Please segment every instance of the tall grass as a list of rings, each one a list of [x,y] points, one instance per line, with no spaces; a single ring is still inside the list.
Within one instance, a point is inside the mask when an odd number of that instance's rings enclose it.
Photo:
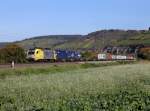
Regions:
[[[5,76],[15,75],[19,76],[22,75],[39,74],[51,74],[70,71],[81,69],[91,68],[102,67],[108,66],[119,65],[124,64],[128,64],[132,63],[130,64],[137,63],[133,61],[119,62],[119,61],[117,62],[101,62],[91,63],[87,63],[71,64],[72,63],[68,64],[62,64],[46,65],[42,66],[42,65],[37,66],[33,64],[33,66],[27,67],[29,66],[25,67],[12,69],[0,69],[0,77],[1,79],[7,77]]]
[[[77,111],[100,111],[98,110],[107,111],[125,111],[150,110],[150,64],[133,64],[131,65],[123,65],[103,67],[87,68],[79,68],[78,70],[62,71],[43,75],[42,73],[37,75],[33,74],[24,75],[16,76],[18,75],[8,76],[0,80],[0,109],[4,111],[9,111],[7,110],[16,111],[72,111],[70,110]]]

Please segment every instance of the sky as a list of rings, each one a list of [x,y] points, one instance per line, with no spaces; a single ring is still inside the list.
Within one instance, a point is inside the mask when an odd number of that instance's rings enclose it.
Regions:
[[[73,34],[82,34],[84,35],[98,30],[107,29],[126,29],[124,30],[133,29],[138,29],[136,30],[144,29],[148,29],[150,26],[150,0],[0,0],[0,42],[4,42],[20,40],[31,37],[35,36],[44,35],[50,35]]]

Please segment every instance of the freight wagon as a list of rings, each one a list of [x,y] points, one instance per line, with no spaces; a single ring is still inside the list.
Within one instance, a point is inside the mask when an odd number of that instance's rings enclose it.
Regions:
[[[126,55],[119,55],[109,54],[105,53],[107,54],[101,53],[99,54],[98,55],[98,60],[135,60],[135,58],[136,60],[135,55],[130,54]]]

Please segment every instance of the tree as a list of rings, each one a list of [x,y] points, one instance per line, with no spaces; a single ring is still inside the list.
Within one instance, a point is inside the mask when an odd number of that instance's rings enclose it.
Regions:
[[[140,58],[146,59],[150,60],[150,47],[145,47],[147,48],[141,48],[138,55]]]
[[[0,56],[0,62],[4,62],[7,63],[13,61],[17,63],[22,63],[26,61],[26,57],[24,49],[19,46],[15,44],[9,44],[11,45],[7,45],[6,47],[1,49],[0,52],[1,53]]]

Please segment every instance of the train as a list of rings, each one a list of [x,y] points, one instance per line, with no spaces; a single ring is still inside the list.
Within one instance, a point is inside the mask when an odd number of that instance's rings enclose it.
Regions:
[[[29,49],[27,52],[27,60],[32,61],[44,61],[55,62],[60,61],[64,62],[71,61],[69,62],[78,61],[106,61],[110,60],[108,61],[119,60],[135,60],[136,58],[135,54],[115,54],[106,52],[96,51],[97,52],[93,51],[89,51],[87,54],[87,51],[68,50],[60,50],[62,49],[54,50],[46,48],[35,48],[33,49]]]

